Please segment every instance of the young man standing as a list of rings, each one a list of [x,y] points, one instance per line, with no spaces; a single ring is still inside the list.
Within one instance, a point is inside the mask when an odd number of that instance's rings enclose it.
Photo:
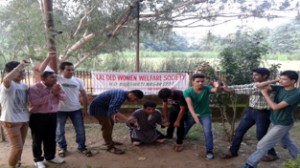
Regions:
[[[84,122],[83,116],[87,115],[87,109],[88,101],[87,96],[84,85],[82,80],[78,78],[73,76],[75,70],[73,64],[70,62],[62,62],[59,67],[61,73],[58,77],[58,82],[62,87],[67,97],[65,101],[61,102],[59,110],[57,114],[57,123],[56,140],[59,145],[60,149],[58,154],[63,157],[66,155],[67,147],[67,142],[65,136],[65,127],[67,119],[70,118],[75,129],[76,134],[77,150],[78,152],[83,154],[88,157],[92,157],[92,153],[87,149],[85,144],[86,140]],[[83,107],[81,110],[80,97]]]
[[[55,157],[56,145],[55,137],[58,106],[60,101],[65,100],[66,97],[59,84],[56,83],[56,74],[53,72],[46,71],[41,74],[41,80],[43,81],[37,83],[29,88],[29,92],[30,112],[31,113],[29,123],[29,127],[31,128],[32,142],[32,148],[35,165],[38,168],[45,168],[43,161],[45,159],[48,161],[55,163],[62,163],[65,161],[59,157]]]
[[[157,124],[162,125],[162,117],[161,112],[156,109],[156,105],[153,101],[149,101],[144,103],[144,107],[143,109],[139,109],[132,113],[132,114],[128,119],[127,124],[131,129],[130,135],[133,145],[137,146],[141,144],[147,144],[156,142],[159,143],[164,143],[165,140],[164,135],[157,130],[156,127]]]
[[[206,77],[202,74],[194,74],[192,77],[192,82],[193,86],[188,88],[189,89],[184,90],[183,94],[187,103],[188,108],[191,115],[192,116],[188,118],[186,122],[185,135],[189,130],[195,123],[199,124],[201,123],[203,130],[205,138],[206,144],[206,157],[209,161],[210,160],[214,158],[213,149],[213,144],[212,123],[212,114],[209,105],[209,97],[210,93],[213,93],[218,91],[218,86],[220,85],[216,81],[213,83],[214,87],[210,86],[204,86],[205,78]]]
[[[230,147],[229,151],[225,152],[221,154],[221,158],[227,159],[238,156],[238,152],[242,141],[245,134],[253,125],[256,125],[256,136],[257,140],[262,139],[267,132],[269,127],[270,121],[270,115],[271,113],[270,108],[264,97],[260,93],[260,89],[256,87],[256,84],[263,82],[267,80],[270,74],[269,70],[265,68],[257,68],[252,71],[252,76],[254,83],[243,85],[235,85],[227,87],[224,83],[224,89],[226,92],[238,94],[244,94],[249,95],[249,106],[246,110],[235,132],[232,143]],[[279,159],[273,147],[268,151],[268,155],[264,156],[262,160],[267,161],[273,161]]]
[[[175,128],[177,128],[177,138],[175,147],[175,151],[180,152],[183,150],[184,130],[184,123],[187,113],[188,108],[182,91],[178,90],[173,90],[166,88],[164,88],[159,91],[158,95],[163,101],[163,117],[166,118],[169,123],[169,126],[168,126],[166,138],[170,138],[169,139],[173,138],[173,133]],[[168,104],[172,105],[172,109],[169,114],[168,112]]]
[[[277,80],[268,81],[255,85],[259,88],[261,88],[261,92],[264,97],[271,108],[272,109],[270,119],[271,119],[272,127],[262,139],[258,142],[256,151],[250,155],[245,165],[241,166],[244,168],[252,168],[257,166],[261,158],[272,148],[278,143],[280,143],[282,147],[288,150],[292,158],[296,159],[300,152],[296,145],[291,139],[289,134],[289,130],[293,127],[294,119],[294,111],[300,101],[300,91],[294,86],[298,79],[298,74],[294,71],[285,71],[280,74],[280,78]],[[273,91],[275,96],[273,101],[269,94],[269,91]],[[281,85],[268,85],[277,82]]]
[[[6,134],[9,140],[10,144],[10,149],[8,161],[8,166],[12,168],[19,167],[21,166],[21,157],[28,129],[28,125],[29,117],[27,107],[27,96],[28,86],[21,82],[25,77],[25,71],[24,69],[27,64],[25,61],[20,62],[12,61],[5,64],[5,75],[3,79],[3,83],[1,83],[0,90],[1,115],[0,120]]]
[[[105,143],[107,147],[107,151],[116,154],[123,154],[124,152],[123,150],[119,149],[114,146],[115,144],[113,140],[112,139],[112,134],[114,123],[117,120],[123,121],[127,121],[127,117],[120,113],[119,114],[119,110],[124,101],[127,100],[130,102],[134,102],[138,100],[143,98],[143,92],[139,90],[126,91],[118,89],[113,89],[104,92],[95,97],[91,103],[89,109],[89,114],[93,116],[97,119],[99,123],[102,127],[102,135],[104,139]]]

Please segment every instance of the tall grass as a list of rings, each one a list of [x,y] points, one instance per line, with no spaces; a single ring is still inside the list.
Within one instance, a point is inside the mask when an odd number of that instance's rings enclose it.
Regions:
[[[267,54],[267,55],[263,57],[263,59],[270,60],[286,61],[300,60],[300,55],[295,54],[279,53],[271,53]]]
[[[164,51],[160,52],[144,50],[140,52],[140,71],[177,71],[194,71],[198,65],[202,61],[207,61],[211,65],[217,69],[220,69],[219,66],[220,59],[219,52],[213,51],[196,51],[190,52]],[[135,71],[135,61],[135,51],[125,51],[121,53],[107,54],[102,54],[85,63],[81,68],[87,70],[112,71],[128,71],[126,72]],[[296,55],[282,54],[269,54],[264,56],[262,60],[266,65],[268,61],[279,61],[300,60],[300,56]]]
[[[209,59],[214,62],[219,62],[212,60],[218,58],[218,52],[163,52],[143,51],[140,55],[140,70],[143,71],[194,71],[197,66],[199,62]],[[108,70],[117,71],[135,71],[135,52],[124,51],[124,53],[115,55],[107,54],[103,54],[93,60],[90,64],[89,68],[95,70],[99,70],[110,71]]]
[[[184,57],[191,58],[195,57],[200,58],[218,58],[219,53],[215,51],[192,51],[188,52],[174,51],[149,51],[145,50],[140,52],[140,57],[143,58],[163,58],[168,57],[177,58]],[[133,51],[126,51],[122,54],[127,58],[134,58],[136,53]]]

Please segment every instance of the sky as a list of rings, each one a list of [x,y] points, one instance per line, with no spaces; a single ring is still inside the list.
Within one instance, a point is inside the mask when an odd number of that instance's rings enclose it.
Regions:
[[[256,18],[252,18],[241,20],[236,20],[212,27],[208,27],[188,28],[174,28],[173,31],[174,31],[178,34],[184,37],[188,40],[189,44],[196,44],[200,41],[206,37],[209,32],[213,34],[214,35],[218,35],[222,37],[226,37],[227,35],[232,34],[236,32],[240,26],[245,25],[249,27],[254,30],[258,30],[262,28],[276,28],[277,26],[291,22],[295,17],[295,16],[291,17],[290,17],[282,19],[277,19],[270,21],[266,19]]]
[[[215,35],[219,35],[223,37],[224,37],[237,31],[239,26],[246,25],[254,30],[258,30],[262,28],[274,28],[282,24],[285,24],[292,21],[293,19],[291,18],[277,19],[270,21],[266,19],[256,18],[248,18],[250,19],[240,20],[236,20],[212,27],[208,27],[188,28],[175,28],[173,29],[175,32],[188,38],[193,38],[197,39],[205,37],[208,33],[209,32],[210,32]]]
[[[295,19],[298,14],[298,11],[294,9],[290,10],[282,11],[275,10],[267,12],[271,15],[275,15],[280,16],[280,18],[276,18],[272,20],[268,21],[267,19],[261,18],[256,18],[252,17],[245,19],[239,19],[233,20],[229,22],[212,27],[208,27],[188,28],[174,28],[173,30],[182,35],[187,37],[196,38],[200,38],[206,36],[208,32],[210,32],[215,35],[219,35],[223,37],[224,37],[237,31],[240,26],[245,25],[253,29],[253,30],[257,30],[263,28],[274,28],[282,24],[285,24]],[[197,24],[207,25],[210,22],[206,22],[205,21],[201,22],[197,22]],[[183,22],[184,26],[185,25],[194,21],[192,19],[191,21]],[[292,6],[298,1],[290,0],[291,4],[293,4]],[[221,18],[217,18],[219,22],[225,21],[225,20]],[[276,0],[277,3],[284,1],[285,0]],[[228,10],[233,10],[233,14],[236,8],[233,8]],[[256,2],[261,1],[259,0]]]

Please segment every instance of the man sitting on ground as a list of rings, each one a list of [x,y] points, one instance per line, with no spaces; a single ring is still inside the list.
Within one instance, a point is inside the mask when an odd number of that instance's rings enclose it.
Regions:
[[[128,119],[127,124],[131,129],[130,135],[133,145],[137,146],[143,143],[147,144],[155,142],[160,143],[164,143],[165,139],[163,134],[156,130],[156,126],[157,124],[161,125],[162,123],[162,116],[160,111],[156,109],[156,105],[155,103],[151,101],[147,101],[144,105],[144,109],[139,109],[132,113],[132,114]]]

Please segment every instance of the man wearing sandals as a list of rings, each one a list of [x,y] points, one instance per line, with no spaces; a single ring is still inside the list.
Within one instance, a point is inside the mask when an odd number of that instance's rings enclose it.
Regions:
[[[83,116],[87,115],[87,109],[88,101],[84,85],[82,80],[78,78],[73,76],[75,70],[73,64],[70,62],[62,62],[59,67],[61,74],[57,76],[58,83],[62,86],[62,88],[66,95],[66,100],[60,103],[59,110],[57,114],[57,121],[56,140],[60,148],[58,152],[59,156],[64,157],[66,156],[67,148],[67,142],[65,136],[65,125],[68,118],[70,118],[74,127],[76,134],[76,143],[78,144],[77,151],[82,154],[90,158],[92,155],[91,151],[87,149],[85,144],[86,140],[84,122]],[[52,59],[55,58],[55,53],[50,52],[40,67],[40,71],[43,71]],[[81,103],[83,108],[81,110]]]
[[[67,96],[67,100],[60,104],[60,108],[57,115],[57,123],[56,140],[59,145],[60,149],[59,153],[63,158],[66,154],[67,148],[67,144],[65,136],[65,125],[68,118],[70,118],[72,122],[75,129],[76,135],[76,141],[78,145],[77,151],[88,157],[92,157],[92,153],[86,147],[85,142],[86,140],[84,122],[83,118],[87,113],[87,107],[88,101],[84,85],[82,80],[78,78],[73,76],[74,74],[74,65],[70,62],[62,62],[59,67],[61,74],[58,78],[58,82],[62,85],[63,89]],[[83,107],[81,110],[81,104],[82,103]]]
[[[156,103],[155,103],[151,101],[148,101],[144,103],[144,107],[143,109],[139,109],[132,113],[132,114],[128,119],[127,124],[130,128],[131,130],[130,135],[132,142],[134,146],[138,146],[141,144],[147,144],[154,143],[154,142],[162,144],[165,140],[164,135],[157,130],[156,127],[157,124],[162,125],[162,115],[160,111],[156,109]]]
[[[164,122],[169,122],[169,126],[168,126],[166,138],[170,139],[174,137],[173,136],[174,128],[177,128],[177,138],[175,147],[175,151],[180,152],[183,150],[184,129],[184,123],[187,113],[187,105],[182,91],[178,90],[173,90],[166,88],[164,88],[159,91],[158,95],[163,101],[163,114]],[[168,104],[172,104],[172,109],[168,116]]]
[[[125,91],[123,90],[117,89],[113,89],[104,92],[95,97],[91,103],[89,109],[89,114],[93,116],[97,119],[99,123],[102,127],[102,135],[106,145],[107,145],[107,151],[108,151],[115,154],[123,154],[124,152],[123,150],[119,149],[114,146],[115,144],[112,139],[112,134],[114,123],[117,120],[123,121],[127,121],[127,117],[120,113],[119,114],[119,110],[121,106],[126,99],[130,102],[134,102],[138,100],[138,99],[142,99],[144,95],[142,91],[138,90]]]

